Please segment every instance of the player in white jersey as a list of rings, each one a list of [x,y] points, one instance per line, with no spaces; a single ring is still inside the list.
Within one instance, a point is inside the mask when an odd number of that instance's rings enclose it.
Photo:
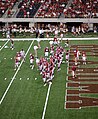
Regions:
[[[37,38],[38,46],[38,48],[41,48],[40,43],[41,39],[40,41],[40,38]]]
[[[37,57],[37,52],[38,46],[34,46],[35,57]]]
[[[66,55],[65,59],[66,57],[66,63],[68,63],[69,57],[69,51],[67,49]]]
[[[52,44],[53,46],[53,41],[52,40],[49,42],[51,48]]]
[[[87,65],[86,64],[86,60],[87,60],[86,54],[83,50],[82,54],[82,58],[83,64]]]
[[[6,38],[9,39],[10,39],[10,30],[7,30],[6,34]]]
[[[30,66],[32,70],[34,67],[34,57],[32,53],[30,55]]]
[[[20,52],[21,58],[24,59],[25,62],[25,51],[22,49]]]
[[[44,51],[45,57],[48,57],[49,55],[49,48],[47,46]]]
[[[36,60],[36,65],[38,66],[40,61],[37,57]]]

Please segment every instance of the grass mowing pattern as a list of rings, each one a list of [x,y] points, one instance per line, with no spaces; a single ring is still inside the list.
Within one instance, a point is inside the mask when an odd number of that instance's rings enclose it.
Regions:
[[[45,101],[48,87],[44,87],[43,84],[41,77],[39,74],[41,72],[37,71],[37,67],[35,66],[33,70],[30,69],[29,64],[29,55],[31,52],[34,53],[33,46],[38,44],[37,43],[35,40],[34,43],[28,54],[26,58],[26,61],[22,66],[8,92],[3,102],[0,106],[0,119],[41,119]],[[97,119],[98,117],[98,113],[97,115],[98,109],[98,108],[90,108],[78,110],[65,110],[64,107],[65,96],[66,76],[66,64],[62,64],[61,67],[62,70],[59,72],[58,73],[55,69],[55,75],[51,89],[49,100],[46,112],[45,119]],[[14,73],[15,73],[14,68],[14,60],[9,59],[14,57],[17,51],[20,51],[23,47],[23,49],[27,50],[31,42],[32,41],[15,41],[15,48],[13,51],[10,49],[3,49],[0,53],[0,57],[1,61],[0,66],[0,97],[2,97],[2,95],[6,89]],[[38,57],[43,56],[44,50],[45,47],[50,45],[49,44],[47,41],[41,41],[41,46],[42,48],[38,50]],[[98,41],[94,41],[70,41],[70,44],[98,44]],[[63,47],[64,45],[64,40],[62,43]],[[8,79],[4,80],[5,76]],[[8,46],[10,46],[10,43],[8,43]],[[4,60],[5,56],[7,59]],[[34,79],[37,77],[37,80]],[[26,79],[29,78],[29,80]],[[98,97],[98,95],[95,96]],[[21,81],[20,79],[21,77]]]

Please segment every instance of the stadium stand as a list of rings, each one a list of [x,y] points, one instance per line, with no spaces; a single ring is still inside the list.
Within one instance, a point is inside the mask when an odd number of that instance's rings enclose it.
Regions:
[[[13,7],[17,1],[18,3],[19,1],[19,5],[16,7],[18,7],[17,11],[17,15],[14,17],[19,18],[34,18],[32,17],[39,18],[58,18],[62,17],[63,14],[63,17],[68,18],[98,18],[98,0],[20,0],[22,1],[16,0],[0,0],[0,16],[1,18],[6,11],[7,11],[7,17],[10,17],[12,12]]]
[[[11,9],[12,9],[14,5],[18,0],[0,0],[0,17],[2,17],[2,16],[6,11],[7,9],[8,11],[8,15],[9,17],[11,13]]]
[[[46,0],[41,6],[36,15],[36,17],[40,17],[47,18],[47,17],[50,18],[56,18],[60,17],[63,12],[63,11],[67,4],[68,0]]]
[[[65,8],[63,12],[65,16],[67,19],[68,17],[71,18],[94,18],[98,17],[98,0],[73,0],[73,1],[70,7],[66,9]]]
[[[21,1],[18,7],[20,9],[18,15],[17,13],[17,18],[30,18],[34,17],[35,14],[39,8],[41,4],[41,1],[39,0],[33,0],[35,1],[29,0],[30,1],[26,0],[22,0],[22,3]]]

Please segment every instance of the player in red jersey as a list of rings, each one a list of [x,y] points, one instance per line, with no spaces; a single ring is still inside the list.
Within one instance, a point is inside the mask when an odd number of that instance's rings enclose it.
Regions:
[[[72,67],[72,77],[75,78],[76,76],[76,66],[74,64]]]
[[[19,62],[19,65],[21,60],[21,56],[20,52],[17,52],[16,56]]]
[[[43,82],[45,83],[46,81],[46,72],[44,70],[42,73]]]
[[[53,41],[54,45],[58,45],[58,40],[56,36],[55,36]]]
[[[34,67],[34,56],[31,52],[30,57],[30,66],[32,70]]]
[[[15,69],[13,70],[16,70],[16,67],[17,69],[20,63],[21,57],[19,52],[17,52],[17,53],[14,59],[15,59]]]

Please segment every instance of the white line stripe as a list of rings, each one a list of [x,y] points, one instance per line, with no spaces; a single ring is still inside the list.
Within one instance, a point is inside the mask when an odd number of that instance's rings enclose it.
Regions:
[[[83,71],[83,69],[79,69],[76,71]]]
[[[88,77],[78,77],[78,79],[82,79],[80,81],[84,79],[85,81],[87,79],[88,81],[92,80],[91,81],[95,79],[97,80],[95,81],[98,81],[98,77],[90,77],[86,76]]]
[[[47,95],[45,103],[44,109],[42,117],[42,119],[46,118],[45,117],[46,110],[48,101],[50,91],[51,87],[52,84],[50,82],[48,89]]]
[[[71,40],[98,40],[98,37],[94,37],[90,38],[63,38],[63,40],[68,40],[66,39]],[[13,38],[14,41],[30,41],[31,40],[32,42],[32,39],[35,40],[37,40],[37,38],[17,38]],[[45,40],[53,40],[55,38],[47,38],[49,39],[45,38],[41,38],[39,39],[44,41]],[[0,41],[6,41],[8,39],[0,39]],[[59,40],[59,37],[58,38]]]
[[[79,47],[85,47],[83,48],[88,47],[95,47],[92,45],[93,46],[82,45],[84,46],[80,45],[82,46],[76,46]]]
[[[68,85],[67,87],[67,81],[66,83],[66,91],[65,98],[65,102],[64,109],[66,109],[66,105],[67,97],[67,89]],[[67,73],[66,81],[68,80],[68,76],[69,68],[69,60],[68,60]],[[70,50],[69,51],[70,53]]]
[[[0,106],[3,101],[6,95],[9,90],[9,89],[11,86],[13,82],[14,81],[17,74],[20,69],[20,68],[22,65],[24,61],[24,58],[21,62],[21,63],[16,71],[14,75],[7,88],[2,97],[0,101]],[[33,40],[30,45],[25,55],[25,57],[26,57],[34,41],[35,40]]]
[[[9,41],[8,39],[7,42],[1,47],[0,52],[2,50]]]
[[[90,76],[94,75],[98,76],[98,73],[78,73],[76,74],[79,75],[83,76],[85,74],[85,76],[88,75]]]
[[[98,71],[97,69],[94,69],[94,71]]]

